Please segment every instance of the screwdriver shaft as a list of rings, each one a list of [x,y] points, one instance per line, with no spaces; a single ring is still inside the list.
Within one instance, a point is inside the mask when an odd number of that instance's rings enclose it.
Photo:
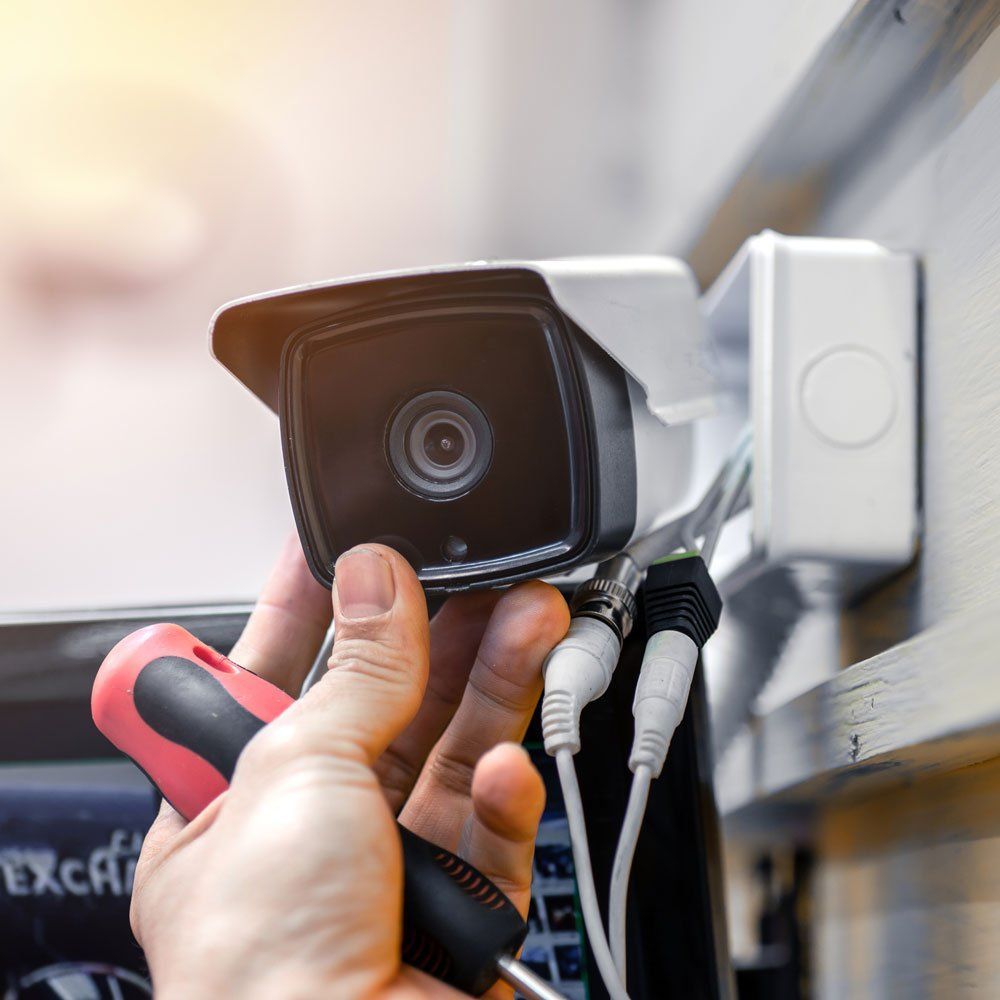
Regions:
[[[501,955],[497,961],[497,970],[501,979],[516,990],[528,1000],[566,1000],[565,996],[557,991],[525,965],[508,955]]]

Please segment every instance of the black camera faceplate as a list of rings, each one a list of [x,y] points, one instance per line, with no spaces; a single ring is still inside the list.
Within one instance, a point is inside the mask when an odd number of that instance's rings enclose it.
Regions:
[[[330,586],[336,557],[347,548],[368,541],[381,541],[402,551],[431,590],[495,585],[572,566],[590,547],[593,533],[593,480],[588,435],[590,422],[572,337],[564,318],[545,301],[526,295],[468,295],[442,295],[338,314],[301,330],[287,342],[281,361],[279,408],[286,467],[293,507],[309,562],[318,579]],[[386,433],[395,413],[414,396],[436,390],[459,393],[483,410],[493,435],[490,470],[465,495],[439,500],[417,496],[398,480],[386,451]]]

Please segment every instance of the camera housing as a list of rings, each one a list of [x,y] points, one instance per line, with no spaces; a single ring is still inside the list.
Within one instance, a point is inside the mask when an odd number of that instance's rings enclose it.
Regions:
[[[216,358],[279,415],[287,480],[298,529],[312,573],[329,587],[339,553],[366,540],[385,542],[406,556],[429,591],[451,591],[561,573],[614,554],[680,506],[689,490],[692,460],[691,421],[714,410],[716,396],[694,281],[683,263],[655,258],[585,258],[546,262],[478,263],[369,275],[249,297],[225,306],[212,318],[211,341]]]

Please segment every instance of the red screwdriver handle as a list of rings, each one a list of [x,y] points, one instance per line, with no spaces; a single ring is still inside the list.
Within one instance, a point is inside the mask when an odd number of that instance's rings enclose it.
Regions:
[[[141,768],[169,802],[187,819],[192,819],[228,787],[241,751],[255,734],[293,702],[286,693],[206,646],[177,624],[147,626],[121,640],[108,655],[97,674],[92,694],[92,717],[102,733]],[[497,981],[496,960],[501,954],[514,954],[523,942],[528,928],[515,907],[491,881],[450,851],[434,846],[400,825],[404,864],[403,960],[470,994],[479,995]]]
[[[229,786],[239,753],[254,734],[294,702],[285,692],[205,646],[179,625],[161,624],[140,629],[120,641],[108,655],[97,674],[92,693],[92,715],[99,730],[142,769],[163,795],[186,819],[192,819]]]

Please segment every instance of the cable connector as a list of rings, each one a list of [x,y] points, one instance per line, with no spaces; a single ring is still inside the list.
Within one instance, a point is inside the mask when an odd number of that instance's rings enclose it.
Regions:
[[[545,750],[551,755],[564,748],[575,754],[580,750],[580,717],[584,707],[604,693],[609,685],[621,651],[622,641],[619,634],[607,620],[586,616],[573,616],[566,636],[549,654],[543,667],[545,681],[541,717]]]
[[[700,650],[717,627],[722,607],[722,600],[701,557],[695,553],[655,562],[648,571],[643,597],[647,631],[647,641],[633,704],[635,731],[629,766],[634,773],[641,766],[648,767],[656,778],[662,770],[673,735],[684,714]]]
[[[545,749],[551,756],[561,749],[568,749],[573,755],[580,750],[580,715],[587,704],[604,694],[609,685],[625,640],[631,631],[637,612],[636,592],[643,576],[629,555],[620,554],[600,565],[595,576],[578,587],[571,601],[572,620],[568,633],[549,655],[543,667],[545,683],[541,717]]]
[[[541,719],[545,750],[554,757],[565,802],[584,923],[601,978],[613,1000],[628,1000],[628,994],[617,970],[604,928],[595,888],[581,798],[573,757],[581,748],[580,719],[584,707],[607,691],[625,639],[631,630],[637,611],[635,593],[641,581],[641,572],[629,556],[622,554],[600,565],[594,578],[579,586],[571,602],[572,619],[566,636],[551,652],[543,665],[544,685]]]
[[[647,638],[666,630],[678,631],[688,636],[700,649],[717,628],[722,608],[722,600],[703,560],[698,553],[686,553],[659,560],[648,569],[643,597],[643,604],[646,621]]]
[[[579,586],[573,596],[571,603],[571,610],[574,618],[583,617],[590,618],[604,622],[613,628],[622,643],[629,634],[633,626],[637,611],[636,598],[626,585],[616,580],[602,577],[595,577]]]
[[[642,582],[643,574],[631,557],[625,553],[620,553],[598,566],[594,577],[579,585],[571,600],[571,610],[574,617],[590,617],[606,623],[614,629],[623,643],[632,630],[637,613],[636,594]]]

